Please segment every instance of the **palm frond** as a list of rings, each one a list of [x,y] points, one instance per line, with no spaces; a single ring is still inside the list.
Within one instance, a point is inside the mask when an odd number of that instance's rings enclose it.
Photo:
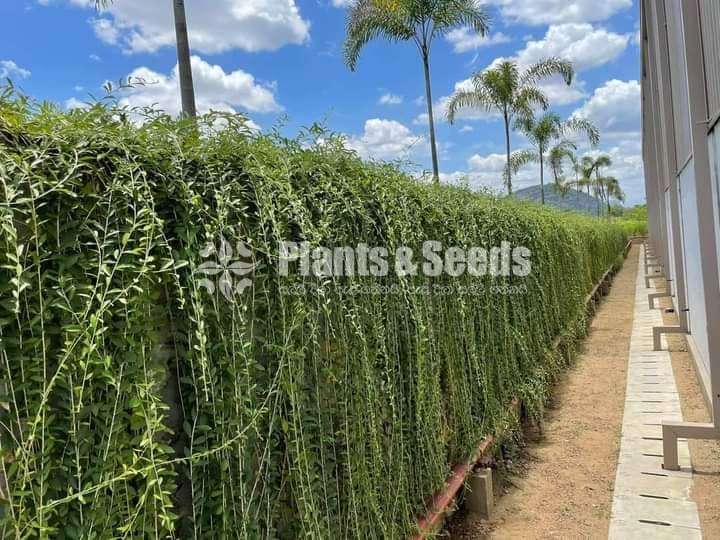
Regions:
[[[490,17],[480,3],[475,0],[444,0],[435,3],[435,8],[430,17],[434,24],[433,31],[433,35],[446,33],[449,30],[458,26],[466,26],[483,37],[489,32],[490,24]]]
[[[584,176],[579,179],[575,181],[574,182],[575,185],[582,188],[586,187],[592,184],[593,180],[588,176]]]
[[[514,98],[514,94],[513,83],[507,79],[507,74],[494,69],[488,69],[473,76],[472,81],[475,88],[483,90],[498,109],[502,109],[506,108],[511,109]]]
[[[549,112],[536,119],[531,117],[519,117],[515,123],[517,128],[535,145],[541,150],[547,149],[553,141],[561,136],[561,118],[555,113]]]
[[[614,198],[621,202],[625,201],[625,194],[620,185],[619,180],[615,177],[609,176],[602,179],[609,198]]]
[[[564,182],[563,160],[567,159],[571,161],[575,159],[575,151],[577,148],[573,142],[565,140],[560,142],[553,147],[551,149],[548,155],[555,182],[558,186]]]
[[[533,138],[534,131],[536,126],[536,122],[535,118],[531,115],[521,115],[516,118],[514,122],[514,128],[522,133],[529,138]]]
[[[531,115],[534,108],[538,106],[544,110],[547,110],[549,106],[549,102],[547,97],[543,91],[536,87],[523,87],[518,93],[516,98],[514,107],[517,114],[526,116]]]
[[[400,8],[393,10],[381,6],[374,0],[358,0],[349,10],[347,18],[347,33],[344,45],[344,59],[347,66],[354,72],[362,49],[371,41],[377,38],[384,38],[391,42],[410,40],[415,36],[415,29],[409,23],[407,14]]]
[[[574,117],[563,123],[562,127],[562,131],[564,135],[572,133],[580,133],[585,134],[592,145],[595,146],[599,143],[600,137],[598,128],[590,121],[586,119]]]
[[[474,90],[464,91],[458,91],[453,94],[448,102],[447,109],[447,117],[449,122],[453,124],[457,114],[461,109],[468,108],[477,108],[490,111],[493,107],[493,102],[483,88],[478,88]]]
[[[596,168],[601,167],[605,167],[605,168],[613,166],[612,165],[612,160],[609,155],[603,154],[594,159],[594,163]]]
[[[531,86],[535,85],[542,80],[553,76],[558,75],[562,77],[566,84],[572,84],[575,72],[571,62],[555,57],[551,57],[540,61],[528,68],[521,77],[521,86]]]
[[[512,173],[515,174],[523,167],[531,163],[535,163],[539,161],[538,154],[533,150],[527,149],[514,152],[510,158],[509,168]]]

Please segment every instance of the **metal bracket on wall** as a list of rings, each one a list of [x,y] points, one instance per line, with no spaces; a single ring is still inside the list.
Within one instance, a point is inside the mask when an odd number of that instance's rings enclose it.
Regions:
[[[651,285],[650,280],[653,279],[659,279],[667,277],[665,275],[661,273],[656,273],[658,274],[649,274],[645,275],[645,282],[646,288],[651,288]]]
[[[663,452],[664,460],[663,469],[675,471],[679,470],[678,439],[682,438],[700,440],[720,440],[720,427],[710,423],[688,423],[669,421],[662,421],[663,441]]]
[[[657,327],[653,327],[653,350],[658,351],[662,350],[661,339],[662,334],[687,334],[687,331],[680,326],[659,326]]]
[[[665,292],[650,293],[648,296],[648,301],[650,310],[651,309],[655,309],[655,300],[660,298],[669,297],[671,296],[669,292],[665,291]]]

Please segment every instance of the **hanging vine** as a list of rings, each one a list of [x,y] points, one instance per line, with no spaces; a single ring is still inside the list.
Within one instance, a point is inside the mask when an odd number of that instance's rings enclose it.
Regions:
[[[612,224],[473,193],[463,188],[425,186],[389,165],[364,163],[335,137],[288,139],[251,133],[242,117],[212,115],[200,127],[149,112],[143,125],[129,120],[140,112],[98,107],[67,113],[6,93],[0,98],[0,407],[3,538],[226,538],[404,538],[414,530],[415,516],[424,511],[424,496],[441,487],[453,463],[468,456],[481,438],[501,427],[509,400],[517,396],[539,415],[550,383],[566,363],[585,328],[584,297],[621,252],[627,235]],[[495,246],[504,241],[531,249],[533,268],[529,277],[411,276],[313,278],[278,275],[278,242],[307,242],[311,246],[409,246],[419,254],[426,239],[448,246]],[[218,288],[211,293],[201,286],[204,247],[222,236],[234,247],[240,242],[252,252],[252,285],[230,303]],[[351,286],[379,286],[393,294],[351,294]],[[523,285],[524,294],[499,294],[491,286]],[[570,344],[562,356],[550,348],[558,334]]]

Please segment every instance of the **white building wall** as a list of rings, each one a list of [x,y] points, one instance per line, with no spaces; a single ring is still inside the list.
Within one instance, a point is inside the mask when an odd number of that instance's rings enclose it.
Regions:
[[[705,305],[705,289],[701,267],[699,237],[699,220],[696,202],[696,185],[691,161],[680,176],[680,189],[683,224],[683,230],[684,260],[686,272],[688,300],[688,329],[696,347],[695,358],[703,383],[706,387],[706,391],[710,391],[710,360],[707,323]]]
[[[690,345],[704,392],[712,408],[715,425],[720,426],[720,122],[720,0],[642,0],[643,110],[644,157],[646,173],[649,212],[651,219],[651,243],[662,260],[673,293],[681,328],[688,331]]]
[[[720,246],[720,126],[716,126],[710,135],[708,141],[709,145],[714,207],[715,223],[716,241],[716,245]],[[717,253],[718,268],[720,268],[720,249]]]

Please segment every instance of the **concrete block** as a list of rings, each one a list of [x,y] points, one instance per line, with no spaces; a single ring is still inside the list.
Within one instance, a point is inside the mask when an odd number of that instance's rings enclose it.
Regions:
[[[617,495],[614,500],[613,509],[613,518],[628,522],[642,522],[647,524],[658,523],[664,523],[668,526],[675,526],[696,529],[700,530],[700,522],[696,504],[688,501],[655,499],[646,497]]]
[[[466,496],[466,507],[469,512],[479,515],[482,519],[490,519],[492,516],[494,505],[492,469],[486,468],[478,471],[472,474],[469,483],[469,491]]]
[[[616,540],[702,540],[702,535],[699,529],[691,528],[640,522],[641,521],[626,521],[618,519],[612,519],[608,539]]]
[[[680,477],[660,476],[643,474],[638,471],[628,472],[627,482],[624,482],[615,490],[618,495],[627,496],[648,496],[663,499],[690,500],[691,491],[693,483],[692,479],[685,477]]]

